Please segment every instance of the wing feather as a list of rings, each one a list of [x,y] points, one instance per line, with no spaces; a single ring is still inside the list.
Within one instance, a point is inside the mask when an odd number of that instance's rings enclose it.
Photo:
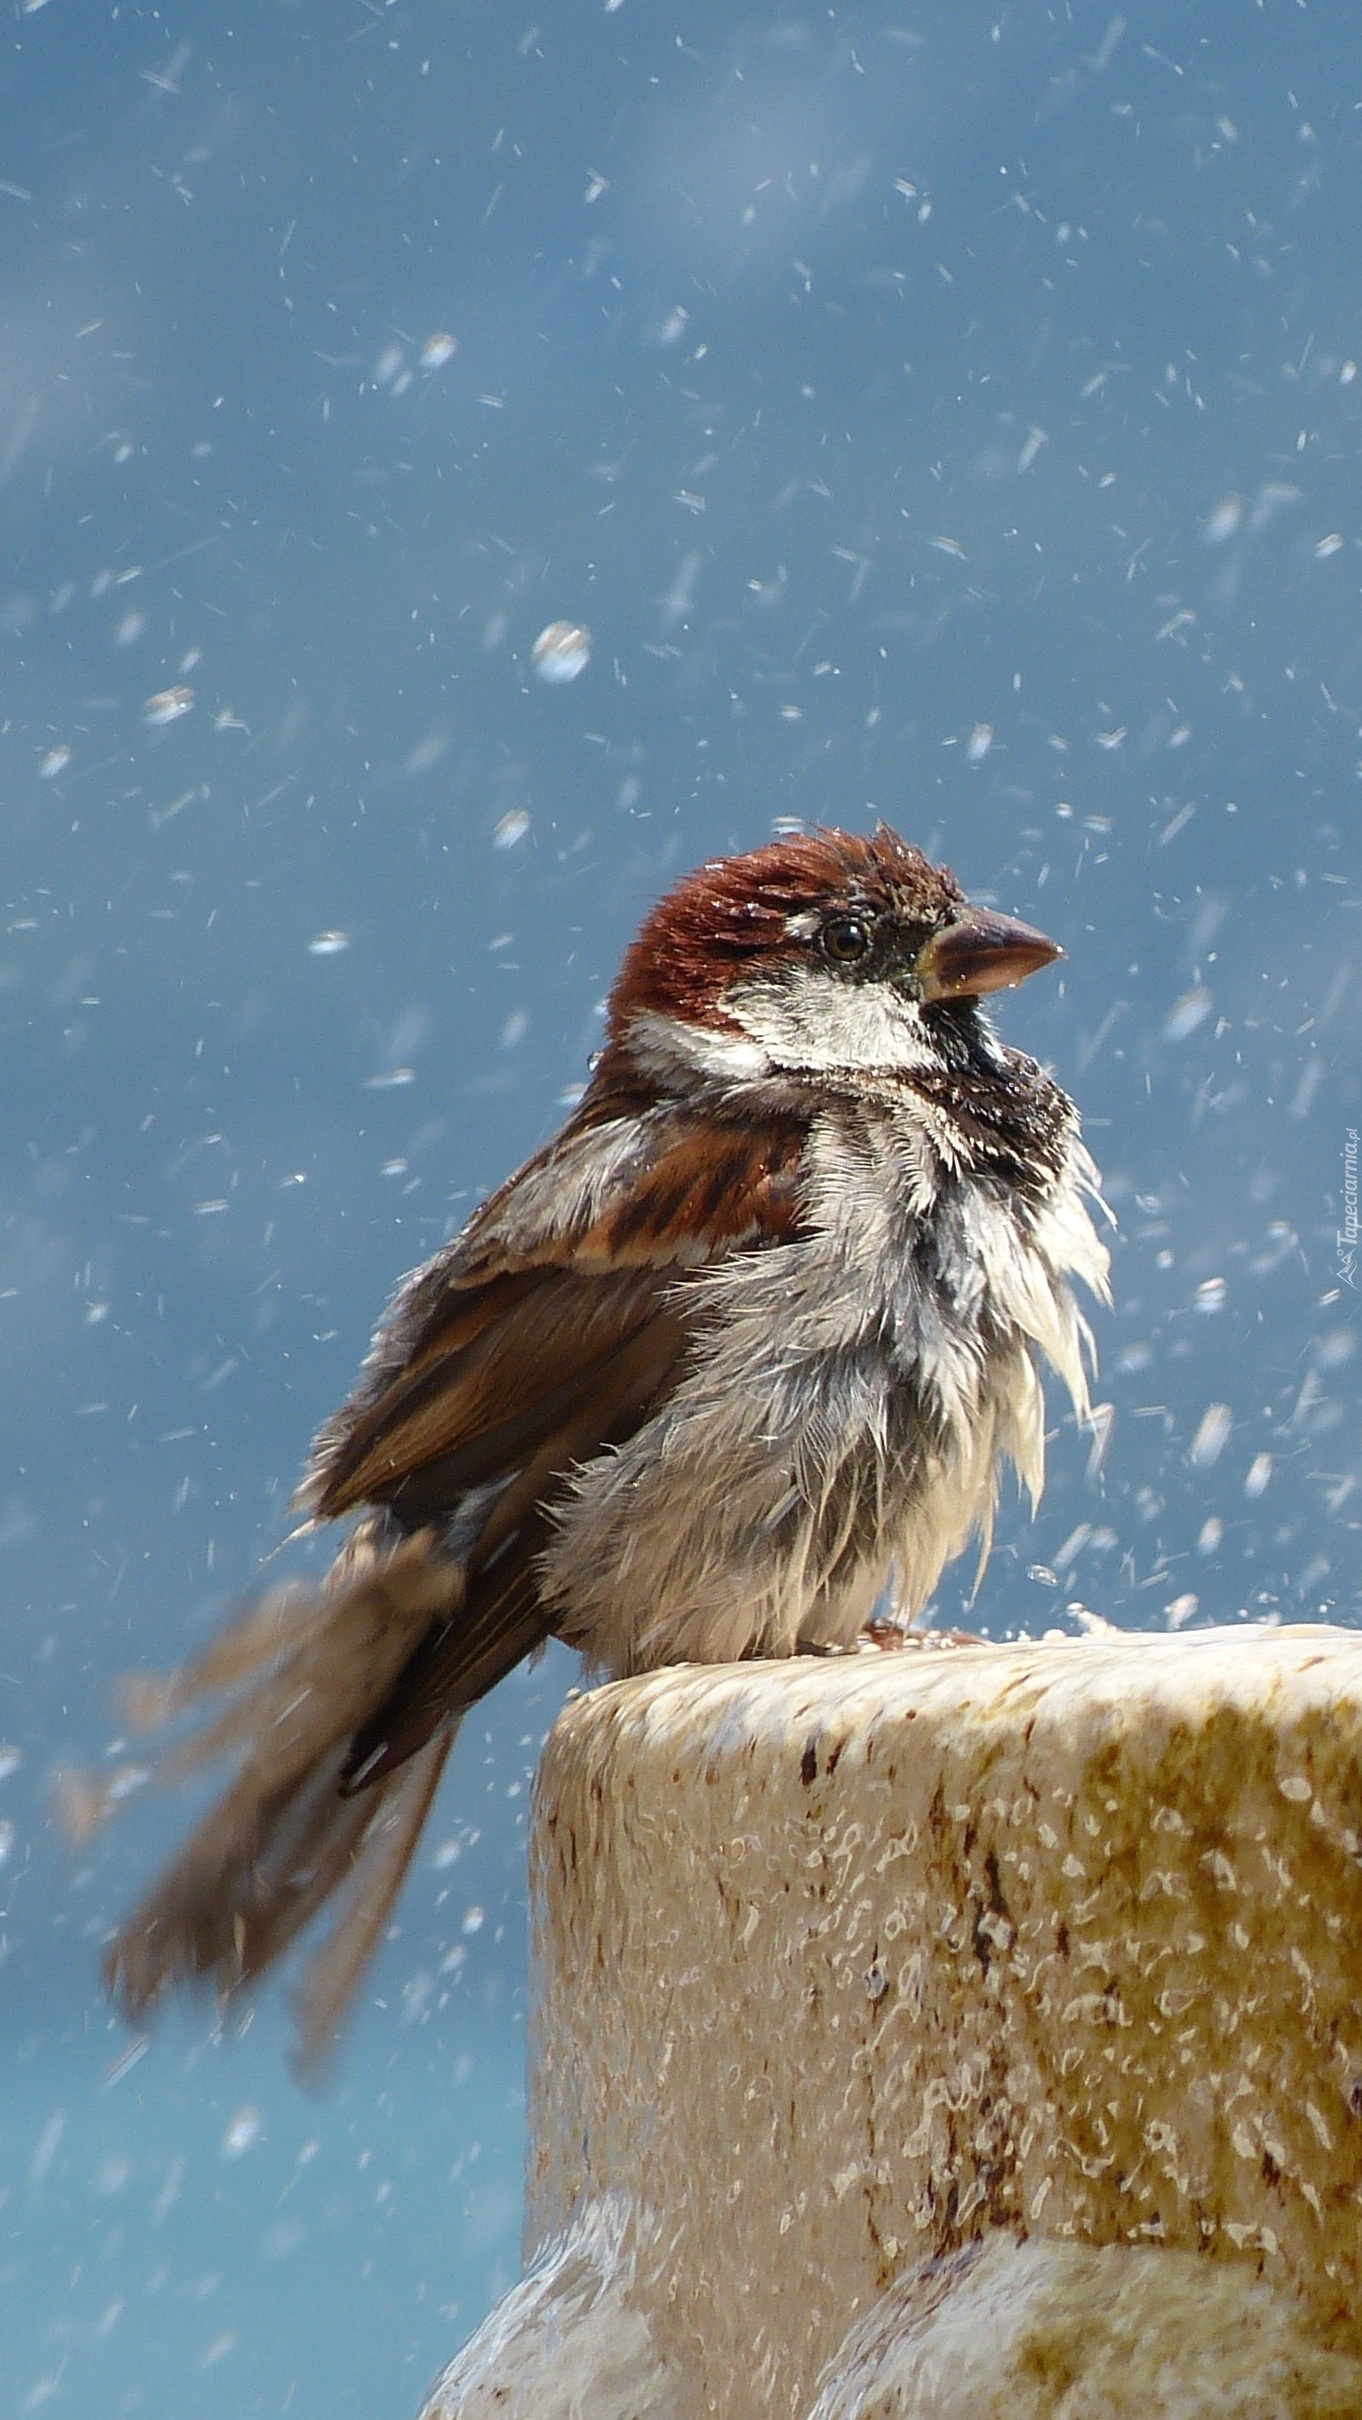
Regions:
[[[657,1315],[660,1297],[677,1270],[636,1269],[606,1276],[551,1266],[538,1273],[533,1290],[505,1303],[500,1279],[480,1289],[480,1322],[460,1318],[450,1350],[427,1348],[414,1376],[403,1372],[357,1417],[348,1435],[332,1447],[314,1499],[317,1514],[332,1518],[363,1503],[384,1502],[407,1511],[430,1498],[434,1470],[448,1510],[463,1491],[514,1471],[554,1433],[603,1367]]]
[[[556,1498],[577,1466],[629,1438],[679,1383],[695,1333],[685,1274],[698,1263],[786,1236],[798,1220],[803,1121],[774,1114],[765,1127],[634,1097],[604,1067],[573,1121],[400,1290],[353,1397],[319,1435],[299,1500],[317,1520],[364,1511],[324,1584],[272,1590],[165,1684],[141,1690],[140,1713],[157,1722],[215,1696],[228,1702],[163,1763],[171,1774],[227,1753],[238,1761],[225,1792],[112,1942],[105,1970],[127,2013],[138,2018],[166,1988],[199,1981],[232,1998],[265,1971],[331,1901],[337,1918],[306,1974],[300,2008],[302,2057],[313,2060],[335,2029],[388,1919],[463,1713],[548,1636],[556,1618],[538,1579]]]

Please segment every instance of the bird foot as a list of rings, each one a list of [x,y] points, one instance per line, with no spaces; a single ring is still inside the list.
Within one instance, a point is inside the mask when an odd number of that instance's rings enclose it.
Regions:
[[[889,1618],[874,1618],[862,1628],[858,1644],[883,1652],[897,1651],[905,1648],[936,1649],[976,1646],[990,1643],[980,1635],[957,1629],[943,1630],[905,1626]]]

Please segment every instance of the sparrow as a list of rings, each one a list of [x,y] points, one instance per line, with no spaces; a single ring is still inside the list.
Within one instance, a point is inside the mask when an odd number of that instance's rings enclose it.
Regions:
[[[552,1635],[604,1675],[852,1647],[891,1585],[902,1625],[921,1615],[945,1565],[978,1532],[985,1553],[1004,1464],[1039,1498],[1045,1454],[1040,1363],[1053,1365],[1083,1419],[1091,1339],[1070,1280],[1106,1300],[1108,1256],[1088,1213],[1099,1183],[1070,1098],[1033,1060],[1000,1041],[979,1004],[1063,954],[1043,933],[969,902],[953,875],[881,823],[871,838],[825,829],[699,866],[652,909],[622,962],[590,1084],[566,1122],[394,1296],[352,1397],[320,1431],[297,1498],[308,1523],[354,1521],[325,1580],[271,1589],[166,1682],[142,1686],[137,1713],[156,1722],[223,1701],[169,1761],[177,1771],[232,1757],[227,1788],[111,1942],[105,1977],[132,2021],[175,1986],[210,1985],[228,2003],[250,1988],[331,1903],[335,1918],[302,1983],[298,2037],[305,2066],[327,2049],[388,1920],[464,1714]]]

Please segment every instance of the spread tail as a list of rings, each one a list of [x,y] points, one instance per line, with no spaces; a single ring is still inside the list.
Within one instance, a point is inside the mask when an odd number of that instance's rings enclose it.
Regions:
[[[347,1783],[353,1737],[379,1712],[418,1645],[461,1611],[466,1580],[428,1530],[390,1545],[378,1520],[361,1524],[323,1584],[274,1589],[164,1684],[137,1684],[130,1694],[130,1712],[142,1723],[159,1722],[225,1690],[234,1692],[223,1710],[161,1764],[170,1777],[234,1751],[240,1760],[228,1787],[115,1937],[105,1957],[105,1978],[127,2018],[139,2021],[166,1992],[183,1985],[206,1985],[230,2002],[285,1953],[325,1902],[336,1899],[335,1921],[304,1974],[299,2006],[299,2064],[314,2069],[334,2036],[401,1887],[463,1711],[452,1704],[406,1760],[359,1788]]]

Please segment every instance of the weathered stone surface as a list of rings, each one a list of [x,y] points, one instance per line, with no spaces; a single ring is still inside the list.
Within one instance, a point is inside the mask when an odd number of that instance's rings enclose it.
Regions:
[[[1270,2283],[1245,2262],[1213,2263],[1177,2250],[1039,2240],[1023,2243],[996,2233],[924,2271],[911,2272],[875,2304],[835,2356],[808,2420],[1355,2420],[1362,2411],[1362,2356],[1322,2339],[1289,2289]]]
[[[1101,2328],[1100,2271],[1056,2268],[1066,2246],[1126,2248],[1122,2276],[1104,2295],[1113,2323],[1166,2280],[1169,2310],[1202,2308],[1240,2370],[1245,2311],[1320,2368],[1282,2414],[1362,2412],[1362,2398],[1329,2402],[1329,2364],[1357,2360],[1362,2248],[1362,1636],[1305,1628],[1094,1640],[661,1673],[579,1699],[557,1724],[541,1772],[533,1843],[538,1977],[532,2075],[529,2247],[568,2233],[595,2225],[598,2288],[628,2320],[638,2379],[612,2411],[753,2420],[772,2414],[832,2414],[1123,2414],[1110,2399],[1021,2401],[835,2400],[843,2342],[906,2274],[1001,2229],[989,2258],[1032,2263],[1008,2272],[1002,2298],[1057,2292]],[[943,2292],[938,2332],[959,2295],[964,2337],[987,2344],[987,2276],[968,2264]],[[1232,2399],[1228,2366],[1221,2401],[1184,2407],[1257,2420],[1261,2403]],[[599,2244],[603,2210],[629,2247],[612,2269]],[[560,2324],[564,2308],[543,2279],[535,2327]],[[1132,2255],[1156,2247],[1181,2256],[1153,2270]],[[489,2410],[559,2409],[510,2396]]]

